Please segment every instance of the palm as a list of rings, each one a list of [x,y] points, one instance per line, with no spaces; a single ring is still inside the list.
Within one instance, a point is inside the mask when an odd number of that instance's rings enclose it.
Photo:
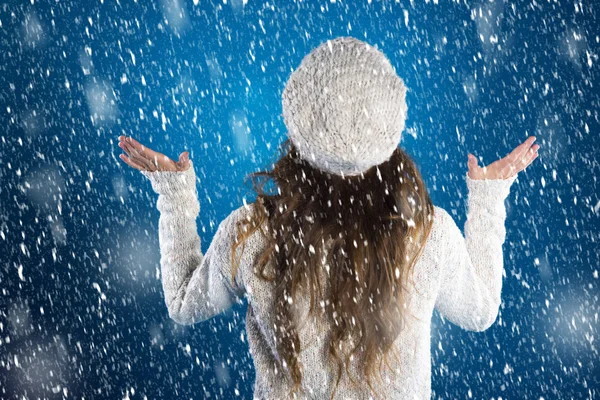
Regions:
[[[179,157],[179,161],[175,162],[165,155],[155,151],[141,144],[131,137],[119,136],[119,147],[125,151],[127,155],[121,153],[120,158],[126,163],[136,169],[143,171],[184,171],[188,169],[190,165],[189,154],[187,151],[181,153]]]
[[[509,154],[505,157],[490,164],[491,165],[481,167],[477,165],[477,159],[469,153],[468,174],[471,179],[506,179],[512,177],[527,167],[538,155],[537,151],[540,145],[532,145],[536,138],[531,135],[528,139],[518,146]]]

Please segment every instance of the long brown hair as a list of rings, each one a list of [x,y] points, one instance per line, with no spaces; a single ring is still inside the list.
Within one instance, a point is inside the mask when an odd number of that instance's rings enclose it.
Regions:
[[[237,227],[238,238],[233,244],[231,253],[233,260],[238,246],[258,229],[267,237],[269,244],[260,258],[256,272],[263,279],[275,282],[275,311],[280,329],[276,330],[278,350],[294,384],[293,393],[299,388],[302,378],[301,365],[297,357],[301,350],[292,309],[299,284],[310,289],[310,313],[315,312],[315,304],[327,304],[324,310],[332,322],[329,355],[337,360],[337,379],[332,398],[339,383],[344,364],[347,373],[352,354],[361,349],[362,370],[370,388],[375,393],[372,383],[376,365],[381,373],[382,362],[393,349],[394,342],[404,325],[403,297],[409,272],[420,255],[432,227],[434,208],[418,169],[408,154],[398,147],[387,161],[356,176],[341,176],[319,170],[300,157],[293,143],[288,138],[281,146],[281,155],[271,170],[251,173],[245,180],[252,179],[252,187],[258,194],[251,218],[239,221]],[[323,259],[328,266],[329,298],[323,298],[325,291],[318,273],[324,266]],[[346,355],[339,353],[340,343],[351,337],[360,339],[357,345]],[[271,259],[275,264],[275,276],[265,276],[265,267]],[[271,179],[278,189],[270,195],[263,189]],[[268,234],[261,229],[265,217],[268,221]],[[239,259],[232,267],[232,280],[236,275]],[[324,256],[323,245],[329,240],[331,245]]]

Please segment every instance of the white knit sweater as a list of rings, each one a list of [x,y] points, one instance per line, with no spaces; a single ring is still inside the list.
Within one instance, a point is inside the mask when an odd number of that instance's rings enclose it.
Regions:
[[[408,299],[408,309],[417,317],[407,330],[403,330],[396,341],[402,363],[393,363],[394,373],[384,368],[385,386],[378,388],[381,399],[429,399],[431,394],[430,325],[434,308],[445,318],[464,329],[480,332],[491,326],[496,319],[501,301],[506,210],[504,202],[516,177],[503,180],[472,180],[465,174],[468,190],[468,206],[464,237],[450,214],[436,205],[433,229],[415,268],[414,283],[415,291]],[[221,222],[206,254],[202,254],[196,221],[200,209],[196,187],[196,176],[193,163],[188,170],[181,172],[142,172],[150,181],[158,199],[162,283],[169,316],[178,323],[188,325],[204,321],[228,309],[237,301],[248,300],[246,326],[250,349],[256,369],[254,400],[285,399],[290,388],[281,377],[282,371],[276,367],[278,356],[274,343],[272,285],[253,275],[253,267],[265,244],[262,234],[257,230],[246,244],[236,279],[237,289],[233,289],[231,278],[231,246],[235,233],[235,222],[249,215],[253,203],[235,210]],[[303,366],[303,386],[307,399],[330,399],[334,374],[325,360],[328,328],[324,320],[314,316],[299,332],[301,347],[300,361]],[[335,399],[370,399],[369,390],[353,387],[344,372],[336,392]],[[307,310],[308,302],[302,305]]]

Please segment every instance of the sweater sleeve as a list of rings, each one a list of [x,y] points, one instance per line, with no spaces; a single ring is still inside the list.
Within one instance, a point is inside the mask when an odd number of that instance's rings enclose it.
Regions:
[[[206,320],[230,308],[236,300],[241,300],[245,292],[240,276],[236,274],[236,282],[231,282],[231,246],[234,235],[234,222],[233,213],[221,222],[206,254],[202,255],[196,221],[200,208],[196,186],[196,177],[192,161],[188,170],[175,172],[167,171],[140,171],[150,180],[153,190],[158,194],[157,207],[160,212],[159,223],[159,237],[162,284],[169,317],[180,324],[189,325]]]
[[[517,175],[507,179],[488,180],[472,180],[467,173],[466,178],[468,190],[467,211],[467,219],[464,226],[464,237],[452,217],[444,209],[437,218],[441,218],[441,223],[445,231],[443,265],[440,282],[440,286],[435,305],[441,316],[466,330],[480,332],[489,328],[496,320],[501,302],[501,295],[503,272],[503,245],[506,234],[505,226],[506,210],[504,202]]]

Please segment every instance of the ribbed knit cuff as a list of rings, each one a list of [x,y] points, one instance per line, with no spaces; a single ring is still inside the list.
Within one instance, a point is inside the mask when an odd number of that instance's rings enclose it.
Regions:
[[[467,172],[465,175],[469,193],[468,200],[469,210],[473,210],[476,208],[482,208],[487,210],[493,214],[501,217],[505,217],[505,210],[504,201],[508,196],[510,192],[510,188],[516,179],[518,174],[506,179],[471,179]]]
[[[189,191],[194,192],[196,188],[196,176],[193,163],[190,159],[190,165],[188,169],[184,171],[139,171],[150,180],[153,189],[156,193],[166,195],[175,195],[184,191]]]
[[[510,188],[516,179],[518,174],[506,179],[471,179],[467,172],[465,175],[469,192],[478,197],[484,197],[492,200],[496,198],[503,201],[510,193]]]

